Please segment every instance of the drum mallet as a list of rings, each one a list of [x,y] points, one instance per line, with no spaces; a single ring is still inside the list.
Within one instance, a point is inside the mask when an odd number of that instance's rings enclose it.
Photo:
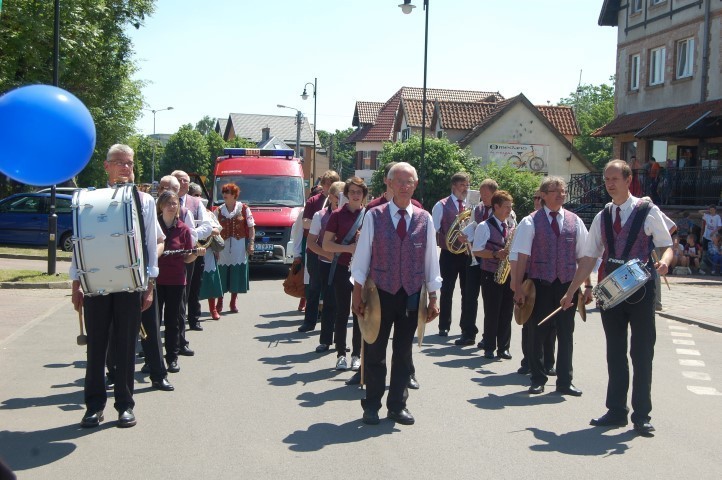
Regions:
[[[78,312],[79,324],[80,333],[77,337],[76,342],[77,340],[77,345],[81,346],[83,345],[87,345],[87,337],[84,333],[84,326],[83,321],[82,306],[81,308]]]
[[[655,250],[652,250],[651,253],[652,258],[655,263],[657,263],[660,261],[658,256]],[[666,275],[663,275],[662,278],[664,279],[665,283],[669,290],[671,290],[670,284],[668,282]]]
[[[560,311],[562,310],[562,307],[560,306],[546,317],[539,322],[538,325],[540,325],[544,323]]]

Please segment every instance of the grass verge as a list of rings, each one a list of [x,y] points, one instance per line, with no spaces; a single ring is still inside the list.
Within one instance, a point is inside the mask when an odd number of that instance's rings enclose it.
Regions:
[[[0,282],[10,282],[33,283],[52,282],[69,280],[69,277],[67,273],[59,273],[51,276],[43,272],[35,270],[0,270]]]
[[[21,255],[37,256],[39,258],[47,259],[48,255],[48,251],[47,247],[16,246],[8,246],[4,245],[0,247],[0,254]],[[65,258],[69,259],[72,258],[72,252],[66,252],[59,249],[57,251],[57,258]]]

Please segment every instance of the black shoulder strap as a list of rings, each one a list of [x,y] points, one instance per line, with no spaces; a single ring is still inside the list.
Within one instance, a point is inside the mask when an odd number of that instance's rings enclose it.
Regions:
[[[604,234],[607,240],[607,246],[609,258],[616,258],[615,245],[612,222],[612,209],[613,203],[609,203],[603,212]]]
[[[637,205],[635,217],[629,231],[626,244],[621,258],[626,260],[637,237],[651,208],[650,202],[646,201],[642,201]]]

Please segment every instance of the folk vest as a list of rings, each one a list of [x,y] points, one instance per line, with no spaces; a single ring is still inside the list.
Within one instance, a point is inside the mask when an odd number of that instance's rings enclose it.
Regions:
[[[544,280],[551,283],[558,278],[561,283],[567,283],[572,280],[576,271],[576,227],[577,215],[567,210],[563,210],[564,219],[562,228],[558,237],[553,231],[545,210],[541,209],[531,214],[535,230],[535,234],[529,261],[529,278]]]

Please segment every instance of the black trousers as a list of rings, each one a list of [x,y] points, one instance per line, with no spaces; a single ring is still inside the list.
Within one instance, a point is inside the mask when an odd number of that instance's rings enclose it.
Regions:
[[[407,386],[412,370],[411,360],[413,339],[417,325],[418,304],[415,311],[407,311],[408,296],[402,288],[396,294],[392,294],[378,289],[381,309],[381,319],[378,337],[373,344],[365,343],[364,371],[366,387],[366,398],[361,401],[362,407],[366,409],[379,410],[382,405],[381,401],[385,390],[385,381],[387,372],[386,359],[386,352],[392,326],[394,330],[392,346],[391,372],[389,390],[386,404],[389,410],[398,411],[406,407],[408,392]]]
[[[551,341],[553,345],[555,326],[558,340],[557,363],[556,369],[557,373],[556,386],[561,389],[571,386],[573,375],[573,368],[572,364],[573,348],[574,317],[576,310],[577,296],[575,295],[573,303],[574,307],[559,312],[543,324],[538,323],[558,307],[561,299],[569,288],[569,283],[561,283],[558,279],[551,283],[534,279],[536,294],[535,304],[528,322],[529,328],[529,336],[527,342],[527,350],[529,354],[529,366],[531,370],[531,384],[536,385],[545,385],[547,381],[545,357],[546,345]]]
[[[351,301],[353,286],[350,282],[350,272],[348,267],[338,264],[336,268],[333,280],[333,284],[336,302],[336,312],[335,329],[334,333],[337,356],[346,356],[346,342],[348,326],[348,318],[351,311]],[[358,322],[357,316],[353,313],[352,344],[352,356],[360,356],[361,342],[361,334]]]
[[[336,316],[336,302],[333,281],[329,286],[330,263],[319,261],[319,275],[322,288],[322,293],[324,301],[324,306],[321,315],[321,329],[319,341],[320,344],[331,345],[333,340]]]
[[[602,310],[601,315],[607,343],[606,355],[609,379],[606,400],[606,406],[613,415],[626,418],[628,412],[627,397],[629,388],[628,339],[628,330],[632,329],[629,352],[633,368],[632,393],[632,406],[633,412],[631,418],[634,423],[648,421],[652,406],[651,398],[652,368],[656,338],[655,313],[654,309],[655,287],[654,280],[650,280],[637,292],[624,302],[608,310]]]
[[[133,399],[135,362],[135,348],[141,317],[141,292],[120,293],[84,298],[85,323],[87,335],[87,361],[84,388],[85,406],[92,411],[104,410],[107,400],[104,371],[109,343],[112,339],[115,350],[114,360],[115,368],[114,407],[119,413],[136,405]]]
[[[150,377],[152,381],[159,381],[167,376],[167,369],[163,361],[162,348],[163,349],[160,331],[160,319],[158,303],[158,294],[156,290],[153,297],[153,302],[150,308],[141,313],[141,322],[147,335],[145,340],[141,339],[141,344],[145,357],[145,362],[150,366]]]
[[[440,273],[443,281],[440,296],[440,305],[439,330],[450,330],[451,324],[451,315],[454,290],[458,276],[462,300],[462,307],[464,303],[466,279],[466,267],[470,260],[469,256],[465,254],[453,254],[447,250],[442,249],[439,258]]]
[[[466,267],[465,289],[462,298],[462,305],[461,328],[462,336],[470,338],[475,338],[479,330],[476,325],[476,320],[478,312],[478,299],[481,288],[481,270],[480,265],[470,266],[471,259]]]
[[[159,315],[162,315],[163,320],[165,327],[164,334],[166,355],[165,355],[167,363],[177,361],[180,348],[183,344],[181,334],[182,319],[180,312],[183,297],[186,290],[183,285],[157,285],[156,289],[158,296]]]
[[[205,260],[204,256],[198,256],[194,263],[193,272],[189,284],[187,310],[188,325],[190,326],[199,324],[201,313],[201,306],[199,296],[201,285],[202,276],[205,264]]]
[[[314,326],[317,324],[320,299],[322,289],[322,285],[320,276],[318,255],[312,252],[306,252],[306,266],[309,276],[309,283],[305,289],[306,303],[306,307],[304,317],[304,324]]]
[[[553,323],[552,327],[552,332],[548,335],[547,340],[544,344],[544,366],[545,370],[549,370],[550,368],[554,367],[555,363],[556,337],[556,327]],[[521,340],[523,356],[521,363],[522,367],[529,367],[529,362],[528,358],[529,352],[528,344],[529,334],[529,327],[528,322],[523,325],[521,334],[522,340]]]
[[[513,312],[513,293],[510,287],[510,279],[507,279],[506,284],[500,285],[494,281],[494,273],[481,270],[481,287],[483,294],[484,318],[484,327],[483,338],[486,352],[496,350],[500,351],[509,350],[511,338],[511,323]]]
[[[188,302],[191,282],[194,274],[195,262],[185,263],[186,271],[186,284],[183,290],[180,302],[179,317],[179,333],[181,346],[186,346],[190,344],[186,339],[186,322],[189,317],[187,316],[188,306]],[[165,321],[165,315],[164,318],[164,323]]]

